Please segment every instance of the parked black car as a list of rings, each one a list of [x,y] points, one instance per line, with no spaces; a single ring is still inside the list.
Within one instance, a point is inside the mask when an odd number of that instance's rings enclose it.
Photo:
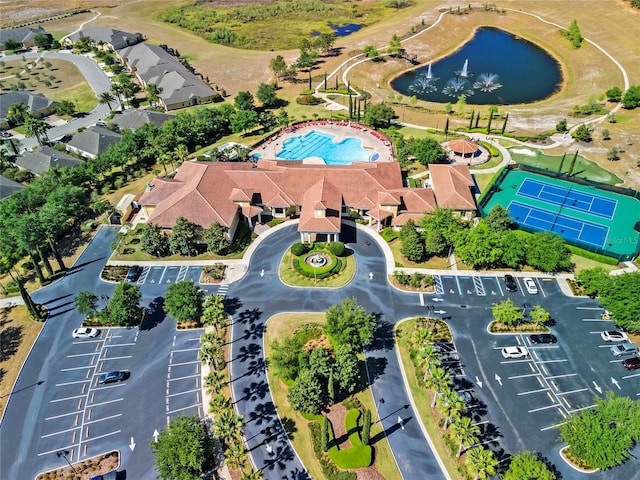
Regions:
[[[128,372],[122,371],[113,371],[111,372],[105,373],[99,376],[98,380],[98,384],[106,384],[118,382],[126,380],[129,376]]]
[[[126,276],[126,281],[129,282],[133,282],[137,281],[142,271],[142,267],[141,267],[137,265],[134,265],[130,267]]]
[[[513,276],[509,274],[504,275],[504,280],[507,291],[513,292],[517,291],[517,284]]]
[[[557,343],[557,339],[554,335],[550,334],[533,334],[529,336],[529,338],[532,344],[550,344]]]

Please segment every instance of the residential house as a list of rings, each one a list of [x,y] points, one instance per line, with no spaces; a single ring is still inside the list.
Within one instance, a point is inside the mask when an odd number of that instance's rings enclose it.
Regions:
[[[118,133],[99,126],[92,126],[73,136],[71,140],[66,145],[67,151],[72,151],[81,155],[86,158],[93,158],[107,150],[107,148],[121,140],[121,135]]]
[[[15,158],[15,165],[20,168],[28,170],[37,175],[41,174],[52,167],[71,168],[83,163],[83,161],[64,152],[59,151],[49,146],[44,146],[32,152],[26,151]]]
[[[16,28],[4,29],[0,30],[0,50],[4,50],[4,42],[9,39],[12,39],[22,44],[24,48],[30,47],[35,45],[35,39],[36,35],[49,35],[42,27],[31,28],[27,27],[18,27]]]
[[[220,95],[199,78],[177,59],[163,48],[159,46],[142,43],[118,51],[119,56],[130,71],[134,73],[143,86],[155,84],[160,91],[159,98],[161,104],[167,111],[212,102]]]
[[[25,188],[22,184],[13,180],[7,178],[1,175],[0,176],[0,201],[8,197],[16,191]]]
[[[135,109],[133,110],[127,110],[123,113],[115,114],[110,122],[117,126],[121,130],[126,129],[134,131],[147,123],[153,123],[159,128],[168,120],[174,119],[176,117],[170,114],[140,109]]]
[[[415,220],[439,206],[439,194],[437,190],[404,188],[399,163],[357,163],[337,166],[304,164],[300,162],[268,160],[261,160],[256,163],[200,162],[185,162],[173,179],[156,179],[151,189],[142,194],[139,203],[147,220],[164,228],[171,228],[180,216],[205,229],[216,221],[228,229],[228,238],[232,239],[239,221],[246,221],[251,227],[264,216],[284,217],[290,209],[299,214],[300,220],[298,227],[301,241],[325,240],[332,241],[339,239],[343,214],[348,216],[355,209],[379,230],[386,225],[403,225],[410,217]],[[451,187],[469,190],[469,186],[457,181]],[[444,200],[450,197],[447,192],[442,192]],[[466,208],[466,203],[457,206]]]
[[[24,91],[14,91],[0,94],[0,128],[5,129],[10,127],[10,121],[8,117],[8,112],[12,105],[23,103],[28,106],[27,113],[37,118],[46,117],[52,113],[52,108],[55,102],[40,93],[35,93]]]
[[[73,33],[66,37],[64,41],[66,45],[74,45],[81,37],[86,37],[90,38],[95,46],[104,50],[113,51],[121,49],[138,43],[144,40],[141,33],[130,33],[115,29],[104,27],[90,26]]]

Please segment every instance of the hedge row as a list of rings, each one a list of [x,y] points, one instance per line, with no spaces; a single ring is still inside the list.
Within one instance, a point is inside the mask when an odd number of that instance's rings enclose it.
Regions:
[[[311,436],[313,448],[315,454],[321,466],[323,473],[328,480],[357,480],[357,474],[353,472],[348,472],[340,471],[332,461],[326,457],[322,451],[321,444],[321,440],[322,430],[321,426],[318,422],[314,421],[308,424]],[[331,425],[328,430],[332,432]]]
[[[334,274],[339,273],[342,269],[343,262],[341,259],[333,257],[333,255],[329,254],[333,260],[330,265],[319,267],[315,269],[299,259],[300,258],[293,258],[292,264],[295,270],[302,275],[309,278],[323,279],[331,276]]]

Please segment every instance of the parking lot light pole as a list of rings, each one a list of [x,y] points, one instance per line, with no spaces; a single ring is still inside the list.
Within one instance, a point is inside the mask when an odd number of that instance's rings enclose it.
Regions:
[[[67,450],[60,450],[62,451],[57,451],[56,454],[59,458],[62,457],[64,458],[69,466],[73,472],[73,473],[77,475],[78,473],[70,462],[67,456],[70,452]]]

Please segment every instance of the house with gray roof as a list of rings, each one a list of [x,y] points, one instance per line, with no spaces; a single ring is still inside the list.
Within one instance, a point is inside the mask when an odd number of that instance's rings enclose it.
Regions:
[[[86,129],[79,133],[74,135],[72,139],[67,144],[67,151],[72,151],[81,155],[86,158],[96,158],[96,156],[106,151],[112,145],[118,142],[121,138],[120,134],[99,126],[94,126]]]
[[[153,123],[159,128],[167,121],[175,118],[175,116],[170,114],[148,110],[140,109],[133,110],[127,110],[123,113],[115,114],[110,122],[118,126],[122,132],[123,129],[135,130],[147,123]]]
[[[154,84],[160,89],[160,102],[167,111],[212,102],[220,95],[194,74],[171,54],[161,47],[142,43],[118,51],[119,55],[129,70],[134,73],[143,85]]]
[[[0,201],[8,197],[16,191],[25,188],[23,185],[13,180],[7,178],[1,175],[0,176]]]
[[[60,151],[48,146],[44,146],[41,148],[32,152],[26,151],[15,159],[15,165],[20,168],[28,170],[37,175],[39,175],[52,167],[71,168],[83,163],[83,161],[64,152]]]
[[[9,39],[12,39],[21,43],[25,47],[29,47],[35,45],[35,36],[39,34],[44,35],[48,35],[46,31],[41,27],[34,28],[22,27],[6,29],[0,30],[0,50],[4,50],[4,42]]]
[[[64,40],[65,44],[72,45],[82,37],[89,37],[97,47],[112,51],[118,50],[138,43],[144,40],[141,33],[130,33],[111,28],[90,26],[71,34]]]
[[[17,104],[24,103],[28,108],[27,112],[38,119],[52,114],[52,107],[55,102],[40,93],[35,93],[24,91],[17,91],[0,94],[0,128],[7,129],[9,125],[8,113],[11,106]]]

